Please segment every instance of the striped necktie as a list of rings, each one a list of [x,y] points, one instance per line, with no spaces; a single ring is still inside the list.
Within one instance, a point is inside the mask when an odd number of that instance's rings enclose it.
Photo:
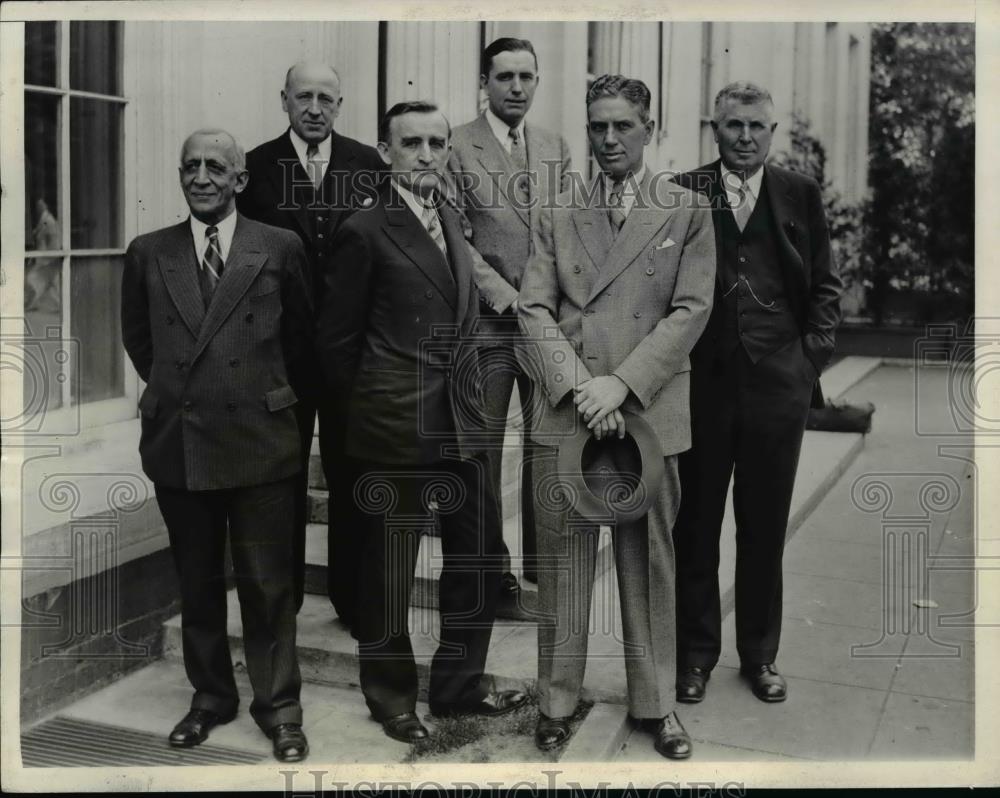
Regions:
[[[211,226],[206,229],[207,244],[201,264],[200,282],[203,299],[206,309],[210,303],[213,295],[224,270],[224,266],[218,234],[217,226]]]
[[[307,149],[307,161],[309,168],[309,176],[316,190],[319,189],[324,177],[324,163],[320,157],[319,153],[318,146],[314,144],[310,144]]]
[[[447,258],[448,254],[446,242],[437,212],[434,208],[425,206],[424,211],[424,225],[434,242]]]
[[[733,209],[736,222],[741,233],[742,233],[747,223],[752,212],[749,200],[749,193],[745,181],[740,183],[740,185],[737,190],[737,204]]]

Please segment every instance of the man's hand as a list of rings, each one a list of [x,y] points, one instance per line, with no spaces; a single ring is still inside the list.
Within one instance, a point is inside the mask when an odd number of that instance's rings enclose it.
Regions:
[[[594,430],[610,414],[621,406],[628,394],[629,388],[620,378],[614,375],[593,377],[574,388],[576,393],[574,400],[578,411],[588,424],[588,429]],[[622,423],[622,437],[624,432]]]
[[[592,433],[597,440],[617,434],[619,439],[623,439],[625,435],[625,421],[623,416],[620,411],[616,409],[595,425],[591,424]]]

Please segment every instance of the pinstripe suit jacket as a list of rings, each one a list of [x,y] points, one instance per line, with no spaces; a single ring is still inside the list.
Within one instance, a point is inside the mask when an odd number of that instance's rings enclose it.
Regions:
[[[543,211],[534,253],[526,269],[518,301],[520,324],[526,339],[518,357],[543,388],[549,401],[531,435],[538,443],[553,446],[575,430],[579,419],[572,398],[572,388],[593,376],[616,374],[631,389],[622,408],[641,414],[656,433],[665,456],[690,448],[689,354],[708,321],[713,296],[716,262],[715,241],[710,209],[698,206],[696,194],[646,170],[636,201],[619,233],[614,238],[598,181],[592,183],[585,197],[581,188],[562,195],[556,208]]]
[[[485,117],[481,115],[476,119],[455,129],[452,135],[452,153],[449,165],[458,187],[458,202],[471,226],[471,242],[482,259],[474,259],[474,272],[476,283],[486,304],[498,313],[507,309],[517,296],[525,266],[530,256],[543,205],[551,204],[560,191],[567,189],[570,158],[567,143],[557,134],[531,124],[525,123],[525,143],[527,155],[527,168],[534,182],[531,189],[532,201],[527,208],[510,196],[513,186],[509,181],[513,171],[508,158],[497,141]]]
[[[303,245],[294,233],[255,222],[239,215],[223,274],[206,311],[199,286],[198,263],[188,221],[135,238],[126,252],[122,286],[122,325],[124,345],[138,373],[148,383],[139,401],[142,429],[140,448],[143,469],[154,483],[177,489],[204,490],[251,486],[289,477],[301,469],[299,434],[295,414],[296,388],[315,364],[311,355],[312,308],[304,277],[306,263]]]

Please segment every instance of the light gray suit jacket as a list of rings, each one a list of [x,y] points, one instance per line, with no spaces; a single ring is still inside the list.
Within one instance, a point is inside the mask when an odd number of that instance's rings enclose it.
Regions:
[[[542,207],[551,204],[559,192],[567,189],[570,158],[567,144],[560,135],[528,123],[524,124],[528,171],[532,176],[531,201],[525,205],[512,196],[515,186],[511,179],[513,172],[508,157],[496,139],[485,117],[481,115],[476,119],[455,129],[452,134],[452,153],[449,166],[457,184],[457,202],[471,225],[471,243],[483,259],[474,258],[474,276],[481,295],[489,307],[498,313],[507,309],[517,297],[524,269],[532,250],[533,237],[538,227]]]
[[[549,400],[531,436],[540,444],[554,446],[575,430],[579,419],[572,398],[572,388],[593,376],[617,374],[631,390],[622,408],[641,414],[656,432],[665,456],[690,448],[689,354],[708,321],[713,299],[716,262],[715,238],[710,209],[690,191],[669,181],[667,174],[655,179],[647,168],[636,201],[617,237],[613,237],[598,180],[593,182],[585,195],[582,187],[560,196],[558,206],[542,212],[534,252],[527,266],[518,299],[519,319],[525,340],[518,357],[544,390]]]

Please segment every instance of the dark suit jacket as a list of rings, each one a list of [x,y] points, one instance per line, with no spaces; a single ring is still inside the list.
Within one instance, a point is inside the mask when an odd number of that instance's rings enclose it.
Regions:
[[[835,331],[841,317],[839,301],[843,285],[832,259],[829,235],[820,186],[813,179],[767,163],[763,168],[778,235],[777,243],[788,296],[802,332],[804,350],[819,374],[825,366],[834,351]],[[721,183],[721,160],[677,176],[675,181],[709,199],[712,205],[717,254],[723,253],[721,213],[731,213]],[[707,329],[692,352],[692,363],[707,362],[714,357],[714,337],[726,304],[720,299],[724,288],[717,273],[715,304]]]
[[[477,442],[482,430],[481,399],[477,354],[472,337],[478,314],[478,291],[473,283],[471,259],[457,213],[447,205],[439,210],[451,261],[450,265],[417,218],[393,189],[386,185],[374,207],[357,212],[343,224],[336,238],[331,265],[327,273],[328,287],[318,321],[317,348],[327,381],[334,393],[347,399],[347,454],[386,463],[423,463],[441,460],[441,444],[457,443],[463,456],[470,456],[482,447]]]
[[[124,346],[141,378],[148,383],[139,401],[142,426],[140,450],[144,471],[154,483],[173,488],[195,490],[221,489],[261,484],[289,477],[301,469],[299,434],[295,414],[296,390],[314,364],[311,353],[312,305],[303,274],[306,253],[294,234],[238,216],[224,271],[206,312],[198,280],[199,265],[188,221],[135,238],[126,251],[122,287],[122,325]]]
[[[237,209],[248,218],[296,232],[304,243],[309,261],[308,279],[317,297],[323,288],[326,256],[336,231],[350,213],[363,205],[366,199],[373,202],[385,166],[377,150],[333,131],[331,158],[321,188],[320,198],[324,211],[317,214],[323,220],[313,229],[308,210],[313,190],[309,177],[299,161],[287,130],[281,136],[260,145],[247,154],[246,163],[250,178],[248,185],[237,197]]]

